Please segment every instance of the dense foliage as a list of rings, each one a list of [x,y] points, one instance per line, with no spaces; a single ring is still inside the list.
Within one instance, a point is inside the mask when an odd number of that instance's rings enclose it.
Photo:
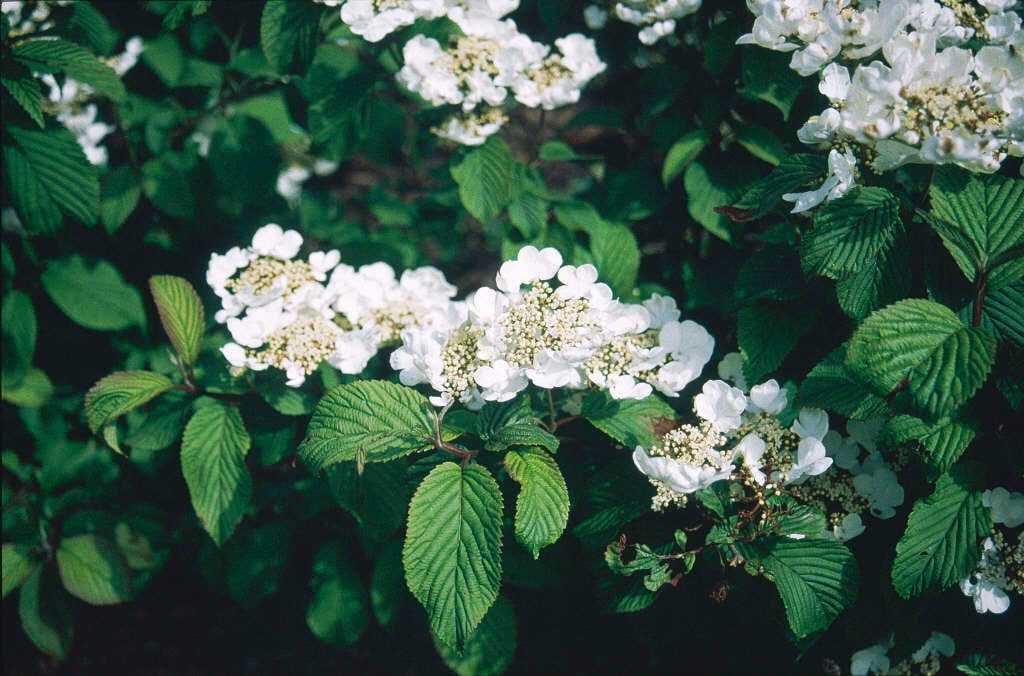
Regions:
[[[1019,598],[1024,591],[1024,178],[1024,47],[1014,2],[638,2],[273,0],[269,2],[124,2],[3,2],[3,598],[5,670],[293,671],[320,668],[473,674],[694,668],[706,672],[1021,673]]]

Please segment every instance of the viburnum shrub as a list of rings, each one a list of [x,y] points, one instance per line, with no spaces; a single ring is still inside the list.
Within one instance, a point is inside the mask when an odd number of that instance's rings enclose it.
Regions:
[[[3,609],[37,650],[77,671],[103,667],[228,672],[334,668],[344,659],[356,670],[567,673],[692,668],[702,673],[1020,673],[1024,658],[1015,598],[1024,592],[1024,183],[1024,32],[1015,0],[758,0],[745,3],[470,0],[199,2],[3,2]],[[41,664],[17,632],[4,666],[19,674]],[[164,618],[196,615],[222,633],[196,637],[184,621],[163,636]],[[153,662],[150,645],[177,646],[169,663]]]

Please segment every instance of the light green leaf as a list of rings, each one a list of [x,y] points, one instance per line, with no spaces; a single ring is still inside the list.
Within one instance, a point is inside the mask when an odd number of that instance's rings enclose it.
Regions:
[[[6,598],[9,593],[21,585],[31,573],[36,564],[36,560],[32,553],[32,547],[24,544],[3,543],[0,558],[0,565],[2,565],[2,598]]]
[[[327,393],[317,406],[310,421],[305,439],[299,447],[299,457],[315,474],[334,463],[350,460],[360,463],[388,461],[417,451],[432,447],[434,430],[433,410],[426,398],[413,389],[384,381],[363,381],[336,387]]]
[[[696,159],[707,144],[709,136],[706,129],[698,129],[685,134],[670,147],[662,166],[662,182],[666,187],[685,170],[687,166]]]
[[[304,74],[311,64],[319,41],[319,22],[324,13],[321,6],[299,0],[269,0],[264,7],[260,21],[260,43],[264,54],[269,62],[278,72]]]
[[[0,77],[0,82],[3,86],[37,125],[42,129],[45,125],[42,106],[43,98],[39,82],[25,69],[20,77]]]
[[[866,419],[888,412],[888,406],[884,399],[876,395],[863,383],[854,377],[845,367],[846,345],[844,344],[832,352],[809,372],[798,392],[796,403],[800,406],[811,406],[830,410],[855,419]]]
[[[735,196],[736,181],[733,176],[719,168],[708,167],[701,163],[694,161],[687,167],[684,176],[684,186],[687,197],[687,210],[692,218],[714,235],[727,242],[732,242],[734,236],[733,227],[727,217],[715,211],[716,208],[729,204]]]
[[[81,256],[76,254],[67,258],[51,261],[41,276],[42,285],[55,304],[73,321],[86,328],[103,331],[115,331],[133,326],[146,327],[146,315],[141,295],[134,287],[126,283],[116,268],[105,260],[100,260],[90,267]]]
[[[981,328],[968,328],[946,307],[934,302],[920,299],[908,299],[896,303],[874,313],[863,322],[850,340],[845,363],[850,372],[871,386],[880,395],[887,395],[905,380],[915,405],[936,418],[950,413],[970,398],[986,379],[995,357],[996,341],[991,331]]]
[[[473,463],[464,469],[450,461],[435,467],[419,486],[410,503],[407,535],[403,550],[403,562],[409,589],[425,608],[433,631],[442,642],[463,651],[469,638],[496,599],[501,580],[502,499],[498,486],[485,467]]]
[[[121,227],[134,211],[137,206],[142,193],[141,180],[132,168],[125,166],[114,168],[103,182],[101,193],[100,214],[100,219],[109,234],[113,234]]]
[[[63,72],[70,78],[88,85],[98,93],[118,101],[125,96],[125,88],[116,72],[84,48],[76,44],[59,39],[39,39],[21,42],[13,48],[11,56],[22,63],[34,72],[41,73]]]
[[[90,429],[95,433],[107,423],[128,412],[144,404],[170,389],[173,385],[172,381],[162,374],[145,371],[124,371],[113,373],[103,378],[90,388],[85,396],[84,405]]]
[[[510,603],[502,596],[497,599],[475,630],[469,637],[463,651],[457,651],[435,637],[434,644],[441,658],[450,669],[460,676],[498,676],[504,673],[512,661],[516,647],[516,625],[514,612]]]
[[[5,387],[16,386],[32,367],[37,335],[37,320],[31,300],[26,294],[13,289],[4,297],[2,307],[2,330],[3,346],[2,357],[3,363],[2,368]]]
[[[892,580],[895,590],[904,598],[916,596],[928,589],[943,590],[965,578],[977,564],[980,558],[979,540],[988,534],[991,524],[990,510],[982,505],[981,492],[972,488],[971,467],[956,466],[939,478],[934,491],[930,496],[916,501],[908,519],[906,532],[896,545],[896,555],[892,570]]]
[[[505,455],[504,463],[510,477],[522,485],[516,506],[515,531],[517,540],[530,551],[535,559],[539,557],[540,549],[557,541],[566,527],[570,505],[567,487],[556,461],[541,448],[526,447],[511,451]]]
[[[72,610],[66,594],[57,582],[55,572],[51,566],[38,564],[25,580],[19,593],[19,615],[22,627],[31,642],[44,653],[63,661],[69,653],[73,632]]]
[[[2,396],[3,400],[19,407],[32,408],[38,408],[46,404],[53,395],[54,388],[48,376],[41,370],[37,368],[31,368],[16,385],[9,386],[5,378],[2,385]]]
[[[217,401],[198,409],[186,425],[181,446],[181,460],[183,475],[188,486],[192,504],[201,524],[218,546],[228,539],[243,516],[252,495],[252,481],[245,463],[245,456],[251,443],[239,410]]]
[[[618,297],[627,298],[635,286],[640,264],[640,252],[636,238],[630,229],[624,225],[606,222],[590,234],[590,249],[601,280],[610,286]]]
[[[784,158],[768,175],[749,186],[742,195],[731,207],[734,219],[745,220],[761,217],[779,203],[783,194],[797,191],[797,189],[823,177],[827,171],[827,161],[822,155],[796,154]]]
[[[356,571],[340,543],[332,542],[325,545],[317,552],[313,565],[313,573],[310,584],[315,593],[306,613],[306,622],[313,634],[325,642],[346,646],[353,645],[360,637],[368,621],[368,601],[366,592]]]
[[[96,170],[88,161],[72,133],[62,128],[39,131],[6,126],[12,144],[3,146],[4,162],[11,199],[29,234],[54,234],[62,224],[62,213],[88,225],[96,223],[99,204],[99,182]]]
[[[583,417],[595,427],[616,441],[631,449],[638,445],[648,448],[659,443],[661,434],[656,429],[675,420],[675,411],[663,400],[653,394],[642,400],[614,400],[604,391],[590,393],[584,401],[582,413]]]
[[[92,533],[62,539],[56,553],[56,559],[61,579],[66,589],[74,596],[93,605],[110,605],[127,601],[132,596],[128,567],[121,553],[113,543]]]
[[[204,309],[198,294],[189,282],[183,278],[167,275],[158,275],[150,278],[149,286],[157,308],[161,323],[172,344],[183,362],[188,365],[194,364],[200,350],[205,326]]]
[[[551,140],[544,142],[540,147],[537,156],[540,161],[550,161],[554,162],[561,161],[571,161],[579,159],[584,159],[576,153],[574,149],[563,141],[555,140]]]
[[[461,162],[451,167],[451,173],[459,188],[460,199],[467,210],[481,223],[487,223],[497,216],[508,203],[512,195],[514,166],[515,162],[506,143],[497,136],[490,136],[483,145],[466,153]]]
[[[857,596],[859,585],[859,572],[857,563],[851,552],[841,543],[827,539],[807,540],[795,540],[784,537],[770,540],[759,559],[766,577],[775,584],[785,607],[790,628],[799,638],[828,627],[843,609],[851,605]]]
[[[885,189],[872,187],[857,187],[836,200],[829,201],[815,212],[813,229],[805,234],[801,247],[802,262],[806,271],[837,279],[875,265],[879,254],[897,233],[900,223],[897,199]]]
[[[402,556],[402,542],[395,540],[382,547],[375,564],[370,584],[370,599],[373,611],[379,625],[385,629],[391,629],[398,617],[406,591],[403,577]]]

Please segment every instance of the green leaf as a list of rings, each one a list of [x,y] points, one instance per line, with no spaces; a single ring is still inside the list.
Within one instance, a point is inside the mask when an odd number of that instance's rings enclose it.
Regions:
[[[910,266],[907,241],[901,227],[899,234],[880,251],[875,262],[866,266],[858,272],[836,282],[837,298],[840,306],[847,315],[860,321],[876,309],[905,297],[909,294],[911,285]]]
[[[54,388],[48,376],[41,370],[37,368],[31,368],[16,385],[9,385],[5,378],[2,385],[2,399],[18,407],[35,408],[43,406],[49,401],[53,394]]]
[[[582,411],[583,417],[595,427],[628,448],[634,448],[638,445],[648,448],[659,443],[661,434],[656,431],[656,427],[675,420],[675,411],[663,400],[653,395],[641,400],[614,400],[606,392],[600,391],[592,393],[585,398]]]
[[[760,48],[741,47],[743,93],[745,97],[766,102],[772,105],[782,113],[783,120],[788,120],[793,105],[804,83],[803,78],[789,67],[790,57],[785,54],[766,51]]]
[[[42,285],[55,304],[74,322],[86,328],[102,331],[120,330],[133,326],[146,327],[146,315],[141,295],[134,287],[126,283],[116,268],[106,260],[99,260],[93,265],[88,265],[81,256],[76,254],[67,258],[51,261],[41,276]]]
[[[744,372],[750,382],[759,382],[763,376],[776,370],[787,356],[796,346],[801,337],[812,327],[817,318],[816,313],[810,310],[806,301],[786,302],[762,302],[739,310],[738,317],[737,335],[740,351],[744,359]]]
[[[503,596],[498,598],[472,634],[468,638],[464,649],[460,652],[450,647],[435,637],[434,644],[441,658],[450,669],[460,676],[498,676],[504,673],[512,661],[516,647],[516,625],[514,612],[510,603]]]
[[[978,271],[989,271],[988,283],[990,290],[995,290],[1019,277],[1021,271],[1018,265],[997,265],[996,261],[1007,251],[1024,243],[1024,180],[992,174],[975,174],[951,165],[937,168],[929,190],[932,212],[935,218],[948,224],[948,228],[936,228],[945,245],[969,281],[973,282]]]
[[[269,194],[274,194],[274,185],[278,175],[278,165],[276,161],[267,161],[267,157],[274,157],[277,152],[277,145],[267,127],[256,118],[245,115],[237,115],[218,126],[211,136],[208,160],[217,186],[223,194],[236,200],[238,208],[266,199]]]
[[[45,125],[42,106],[43,98],[39,82],[25,69],[20,77],[0,77],[0,83],[25,111],[34,122],[42,129]]]
[[[634,555],[628,563],[623,561],[622,555],[626,549],[617,542],[613,542],[606,547],[604,556],[605,562],[611,571],[619,575],[629,576],[641,571],[648,572],[643,578],[644,587],[648,590],[654,592],[670,581],[672,576],[671,569],[664,556],[672,550],[672,545],[668,544],[655,548],[642,544],[634,545]]]
[[[299,447],[299,456],[312,472],[317,473],[334,463],[350,460],[360,463],[388,461],[417,451],[432,447],[434,430],[433,410],[426,398],[413,389],[384,381],[362,381],[336,387],[327,393],[317,406],[310,421],[305,439]]]
[[[1024,305],[1024,278],[1014,283],[1009,284],[986,296],[983,307],[983,317],[991,322],[992,326],[1001,334],[1018,345],[1024,348],[1024,314],[1020,310]]]
[[[888,190],[872,187],[857,187],[839,198],[828,202],[815,211],[813,229],[805,234],[801,247],[801,255],[804,267],[809,273],[820,274],[836,279],[855,273],[875,264],[880,252],[889,244],[897,232],[900,223],[897,199]]]
[[[2,307],[3,364],[2,368],[5,385],[16,386],[25,376],[31,368],[35,350],[37,334],[37,320],[31,300],[26,294],[13,289],[4,297]]]
[[[111,53],[115,48],[119,39],[119,34],[101,12],[88,3],[74,3],[72,7],[72,13],[68,23],[69,30],[68,35],[73,38],[85,35],[88,42],[97,53],[106,55]]]
[[[3,149],[5,168],[11,198],[15,208],[30,234],[53,234],[60,228],[63,213],[89,226],[96,222],[99,205],[99,182],[96,170],[88,161],[72,133],[63,128],[38,131],[4,126],[12,144],[5,141]]]
[[[866,419],[888,412],[888,406],[884,399],[875,394],[863,383],[852,375],[845,366],[846,348],[845,344],[832,352],[809,372],[799,389],[796,401],[797,406],[811,406],[830,410],[855,419]]]
[[[252,494],[252,481],[245,463],[245,456],[251,443],[239,411],[217,400],[197,410],[185,427],[181,449],[181,460],[183,475],[188,486],[192,504],[201,524],[218,546],[228,539],[244,514]]]
[[[324,12],[321,6],[299,0],[269,0],[264,7],[260,20],[260,43],[267,60],[278,72],[302,74],[306,72],[313,60],[319,40],[319,21]]]
[[[146,371],[124,371],[113,373],[103,378],[90,388],[85,396],[84,405],[90,429],[96,434],[102,426],[122,415],[144,404],[170,389],[173,385],[172,381],[162,374]]]
[[[283,376],[272,374],[258,387],[260,396],[277,412],[288,416],[306,416],[313,412],[317,405],[316,397],[306,389],[292,387],[287,385]]]
[[[158,275],[150,277],[149,284],[164,330],[184,364],[191,365],[195,363],[201,347],[205,326],[204,309],[198,294],[189,282],[183,278],[167,275]]]
[[[775,518],[775,532],[781,535],[802,535],[809,538],[815,538],[821,535],[827,524],[825,515],[817,509],[799,503],[794,499],[785,495],[778,495],[768,499],[768,503],[773,509],[773,514]]]
[[[212,0],[178,0],[169,6],[170,8],[164,16],[162,24],[166,30],[174,30],[185,24],[189,17],[195,17],[206,13],[212,4]]]
[[[699,129],[687,133],[673,144],[666,155],[662,168],[662,182],[666,187],[685,170],[687,166],[697,158],[708,142],[709,136],[706,129]]]
[[[466,153],[460,163],[451,166],[451,173],[459,188],[460,199],[467,210],[481,223],[487,223],[496,217],[509,202],[512,194],[514,167],[515,161],[506,143],[497,136],[490,136],[483,145]]]
[[[563,141],[555,140],[550,140],[545,142],[540,146],[537,157],[541,161],[549,161],[553,162],[566,161],[571,161],[581,159],[585,159],[576,153],[574,149]]]
[[[728,218],[716,209],[729,204],[736,196],[737,191],[745,181],[747,172],[739,171],[739,167],[730,168],[714,165],[708,165],[695,161],[688,166],[684,175],[684,186],[687,197],[687,210],[692,218],[714,235],[727,242],[732,243],[734,235],[734,227]]]
[[[905,381],[916,406],[936,418],[948,414],[970,399],[986,379],[995,357],[996,341],[992,332],[986,329],[965,327],[951,310],[935,302],[918,299],[906,299],[874,313],[863,322],[850,340],[846,357],[846,365],[850,372],[874,388],[877,393],[886,396]]]
[[[351,514],[359,525],[362,537],[380,542],[392,535],[404,523],[411,491],[406,484],[406,464],[400,461],[374,463],[364,466],[361,475],[357,464],[353,461],[333,464],[325,470],[330,490],[336,503]]]
[[[398,617],[406,591],[403,577],[402,558],[402,543],[396,540],[389,543],[381,550],[375,563],[370,585],[370,599],[374,615],[382,629],[392,629]]]
[[[28,545],[8,543],[3,543],[1,560],[2,564],[2,598],[6,598],[9,593],[21,585],[29,576],[36,564],[36,560],[32,553],[32,547]]]
[[[34,72],[41,73],[63,72],[70,78],[88,85],[98,93],[114,100],[121,100],[126,92],[120,78],[114,70],[81,46],[59,39],[40,39],[21,42],[12,49],[11,56],[25,65]]]
[[[122,555],[115,545],[104,538],[91,534],[85,534],[62,539],[56,553],[56,559],[61,579],[66,589],[74,596],[93,605],[111,605],[126,601],[132,596],[128,567]]]
[[[746,220],[761,217],[773,208],[781,200],[782,196],[823,177],[827,171],[827,160],[822,155],[796,154],[784,158],[768,175],[749,186],[738,200],[731,205],[729,213],[733,219]]]
[[[570,506],[567,486],[557,464],[553,458],[540,448],[527,447],[511,451],[504,457],[504,463],[510,477],[522,486],[516,505],[515,526],[516,539],[529,550],[535,559],[539,557],[540,549],[557,541],[565,530]]]
[[[283,521],[277,520],[254,527],[241,529],[224,547],[223,553],[227,564],[226,583],[231,596],[244,607],[251,609],[261,600],[273,594],[279,587],[278,581],[287,561],[290,542],[290,531]]]
[[[103,182],[101,194],[100,213],[100,219],[109,234],[115,233],[133,213],[137,206],[142,193],[142,187],[139,177],[132,168],[125,166],[114,168]]]
[[[788,155],[787,151],[776,135],[767,129],[758,125],[748,124],[741,127],[736,134],[735,140],[754,156],[774,166],[779,165]]]
[[[543,198],[530,191],[524,191],[508,204],[509,219],[523,237],[527,240],[532,240],[542,235],[546,229],[548,217],[548,202]]]
[[[27,577],[20,590],[18,611],[22,627],[31,642],[42,652],[59,660],[64,660],[69,653],[73,632],[72,610],[69,604],[67,595],[58,585],[55,573],[51,566],[39,564]]]
[[[502,499],[498,486],[485,467],[472,463],[464,469],[449,461],[435,467],[419,486],[410,503],[407,535],[403,550],[403,562],[409,589],[425,608],[433,631],[442,642],[463,651],[469,638],[496,599],[501,580],[501,529]]]
[[[366,592],[356,571],[340,543],[334,542],[325,545],[317,552],[313,565],[313,573],[310,584],[315,593],[306,613],[306,622],[311,631],[324,642],[347,646],[353,645],[360,637],[368,621],[368,601]]]
[[[908,415],[898,415],[887,422],[883,434],[891,443],[902,443],[912,440],[918,441],[927,451],[926,461],[939,473],[947,472],[961,456],[977,434],[974,424],[961,420],[944,418],[935,424],[930,424],[919,418]]]
[[[640,264],[640,251],[636,238],[630,229],[623,225],[606,222],[590,234],[590,248],[594,258],[594,265],[598,269],[601,280],[607,283],[619,298],[627,298],[635,286]]]
[[[939,478],[934,491],[930,496],[916,501],[908,519],[906,532],[897,544],[892,571],[893,586],[899,595],[905,598],[916,596],[929,589],[941,591],[965,578],[974,569],[980,558],[979,540],[988,534],[991,524],[991,511],[982,505],[981,492],[972,488],[971,467],[956,466]]]
[[[812,540],[795,540],[783,537],[770,540],[763,550],[760,560],[765,576],[775,584],[785,607],[790,628],[799,638],[828,627],[843,609],[851,605],[857,596],[859,585],[859,573],[857,563],[851,552],[839,542],[824,539]]]
[[[188,176],[170,163],[161,158],[152,158],[142,165],[143,191],[157,209],[175,218],[185,221],[192,221],[195,217],[195,199]]]

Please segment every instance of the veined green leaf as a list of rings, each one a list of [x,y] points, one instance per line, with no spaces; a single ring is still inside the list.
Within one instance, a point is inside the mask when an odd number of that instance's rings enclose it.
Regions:
[[[498,486],[485,467],[472,463],[464,469],[449,461],[435,467],[419,486],[410,503],[407,534],[403,552],[403,562],[409,589],[425,608],[433,631],[442,642],[463,651],[469,638],[496,599],[501,580],[501,525],[502,499]]]
[[[900,443],[912,440],[918,441],[927,452],[926,460],[939,474],[948,471],[960,457],[976,436],[975,425],[964,420],[944,418],[933,425],[911,415],[897,415],[886,424],[884,434],[891,442]]]
[[[893,303],[909,294],[911,282],[907,240],[900,226],[898,235],[880,251],[875,262],[866,266],[858,272],[837,281],[836,286],[837,298],[840,306],[847,315],[860,321],[877,308]]]
[[[784,158],[768,175],[751,185],[731,207],[733,213],[731,217],[740,220],[747,220],[761,217],[778,204],[784,194],[793,192],[816,179],[820,179],[827,171],[826,159],[821,155],[795,154]]]
[[[741,354],[744,360],[744,372],[750,382],[758,382],[767,374],[777,369],[796,346],[801,337],[812,327],[817,318],[815,312],[809,311],[807,300],[800,300],[785,302],[762,302],[741,309],[738,314],[737,336]]]
[[[294,72],[302,75],[308,69],[313,60],[318,42],[319,21],[324,12],[321,6],[299,0],[270,0],[264,7],[260,21],[260,44],[268,62],[280,73]]]
[[[469,637],[464,648],[461,652],[450,647],[435,637],[434,644],[441,658],[450,669],[460,676],[498,676],[504,673],[514,657],[516,645],[516,627],[514,611],[510,603],[502,596],[497,599],[475,630]]]
[[[172,344],[185,364],[194,364],[200,350],[205,327],[204,310],[198,294],[189,282],[182,278],[168,275],[158,275],[150,278],[149,283],[162,325]]]
[[[565,530],[569,512],[569,501],[568,490],[559,468],[554,459],[542,449],[533,446],[513,450],[506,454],[504,462],[510,477],[522,485],[516,506],[515,531],[517,540],[530,551],[535,559],[539,557],[540,549],[556,542]]]
[[[671,146],[664,160],[662,168],[662,184],[667,186],[686,169],[689,164],[696,159],[707,144],[709,136],[706,129],[698,129],[685,134]]]
[[[125,95],[125,88],[116,72],[84,48],[76,44],[59,39],[36,39],[23,41],[13,48],[11,56],[25,65],[34,72],[43,73],[63,72],[70,78],[88,85],[97,92],[115,100],[121,100]]]
[[[110,374],[99,381],[86,393],[84,404],[90,428],[94,434],[107,423],[128,412],[144,404],[170,389],[173,385],[172,381],[162,374],[145,371],[124,371]]]
[[[981,492],[971,487],[970,467],[956,466],[939,478],[933,493],[926,498],[916,501],[908,519],[906,532],[896,545],[896,555],[892,570],[892,581],[895,589],[904,599],[918,595],[927,589],[943,590],[965,578],[977,564],[981,554],[979,541],[988,534],[991,524],[990,510],[982,505]]]
[[[6,598],[9,593],[21,585],[32,571],[36,564],[36,560],[32,553],[32,547],[28,545],[11,543],[2,543],[2,556],[0,556],[0,566],[2,566],[2,598]]]
[[[201,524],[219,547],[228,539],[243,516],[252,495],[252,480],[245,463],[245,456],[251,443],[239,410],[217,401],[198,409],[186,425],[181,446],[181,461],[183,474],[190,493],[192,504]]]
[[[42,285],[55,304],[71,319],[85,328],[103,331],[115,331],[134,326],[146,327],[146,315],[141,296],[137,289],[125,282],[116,268],[105,260],[100,260],[90,267],[78,254],[65,259],[52,261],[41,276]]]
[[[641,400],[614,400],[605,391],[591,393],[584,401],[582,413],[583,417],[595,427],[628,448],[633,448],[638,445],[649,448],[660,441],[660,434],[655,430],[660,424],[673,421],[676,415],[674,410],[663,400],[653,395]]]
[[[805,235],[801,248],[802,263],[807,271],[837,279],[875,265],[879,254],[897,233],[900,224],[897,199],[885,189],[873,187],[858,187],[837,199],[826,203],[815,212],[813,229]]]
[[[56,559],[61,579],[66,589],[76,597],[93,605],[109,605],[124,602],[131,597],[129,570],[123,556],[114,544],[104,538],[91,534],[85,534],[62,539],[56,553]]]
[[[384,381],[362,381],[335,387],[318,403],[308,427],[306,437],[299,448],[299,456],[313,472],[317,473],[331,464],[353,459],[359,463],[388,461],[432,446],[434,430],[433,410],[426,398],[413,389]]]
[[[26,68],[20,76],[14,77],[0,76],[0,83],[25,111],[34,122],[42,129],[45,125],[42,106],[43,98],[39,83]]]
[[[620,298],[627,298],[635,286],[640,264],[640,251],[636,238],[630,229],[623,225],[605,222],[590,235],[590,248],[594,258],[594,264],[598,270],[602,281],[606,282]]]
[[[26,294],[13,289],[4,297],[2,307],[3,365],[2,369],[5,385],[9,387],[17,385],[32,367],[37,335],[37,320],[31,300]]]
[[[513,446],[540,446],[552,452],[558,451],[559,439],[543,429],[525,397],[519,397],[509,402],[490,402],[481,410],[478,423],[478,434],[485,443],[485,449],[491,451],[502,451]]]
[[[60,660],[65,659],[69,651],[73,634],[72,612],[67,594],[61,589],[51,565],[38,564],[25,580],[19,593],[19,615],[23,629],[33,644],[44,653]]]
[[[869,387],[854,377],[845,366],[846,348],[845,344],[832,352],[821,362],[814,367],[800,386],[796,400],[798,406],[813,406],[833,411],[854,419],[865,419],[888,412],[888,406],[884,399],[873,393]]]
[[[483,145],[467,152],[461,162],[451,167],[451,173],[459,188],[459,195],[464,206],[480,223],[487,223],[497,216],[508,203],[512,195],[514,166],[515,162],[506,143],[497,136],[490,136]]]
[[[137,206],[142,193],[142,188],[140,178],[132,168],[123,165],[112,170],[104,180],[101,191],[100,219],[108,233],[112,234],[120,228],[134,211]]]

